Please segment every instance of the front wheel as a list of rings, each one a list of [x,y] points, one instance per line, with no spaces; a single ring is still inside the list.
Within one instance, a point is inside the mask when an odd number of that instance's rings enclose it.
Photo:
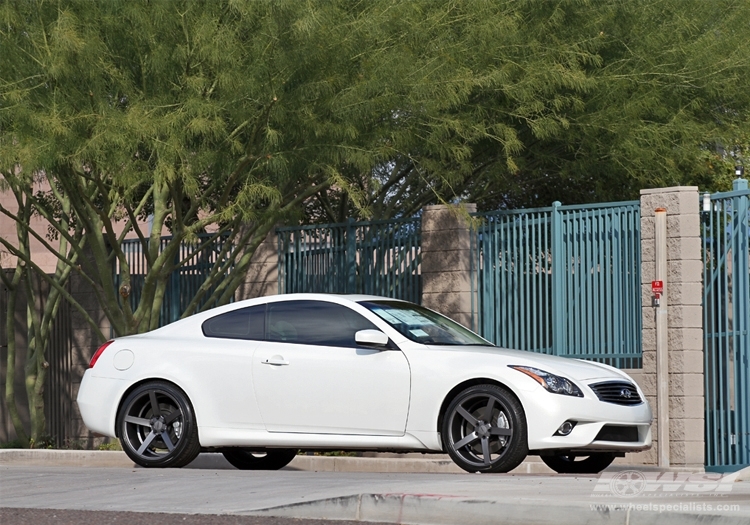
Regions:
[[[494,385],[478,385],[466,389],[456,396],[447,408],[442,426],[442,439],[447,452],[459,467],[469,472],[507,472],[518,466],[525,458],[528,453],[527,432],[525,414],[519,401],[509,391]]]
[[[289,464],[297,454],[297,450],[293,449],[271,449],[260,451],[250,449],[236,448],[227,449],[222,452],[226,460],[236,468],[242,470],[278,470]]]
[[[117,418],[117,427],[123,450],[137,464],[143,467],[182,467],[193,461],[200,452],[197,427],[192,406],[184,392],[172,384],[161,381],[153,381],[141,385],[131,392],[123,402]]]
[[[615,460],[615,455],[611,453],[593,453],[584,456],[580,455],[569,454],[546,456],[541,456],[542,461],[555,472],[563,474],[597,474],[609,466]]]

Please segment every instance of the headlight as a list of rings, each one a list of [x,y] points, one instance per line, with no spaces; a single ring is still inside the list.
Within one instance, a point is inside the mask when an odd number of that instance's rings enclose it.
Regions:
[[[583,397],[581,390],[570,380],[533,367],[514,365],[507,365],[511,368],[527,375],[533,378],[543,387],[550,392],[563,395],[568,395],[578,397]]]

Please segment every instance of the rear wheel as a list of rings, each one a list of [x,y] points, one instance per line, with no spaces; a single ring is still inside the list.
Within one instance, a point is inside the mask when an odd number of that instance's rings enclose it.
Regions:
[[[600,472],[609,466],[614,460],[616,456],[612,453],[592,453],[588,455],[582,455],[568,454],[548,456],[541,456],[542,461],[553,470],[562,474],[595,474]]]
[[[469,472],[507,472],[518,466],[524,459],[528,453],[527,433],[525,415],[520,403],[509,391],[494,385],[478,385],[466,389],[456,396],[447,408],[442,426],[442,439],[447,452],[458,466]]]
[[[182,467],[193,461],[200,452],[197,427],[192,406],[184,392],[172,384],[160,381],[154,381],[141,385],[131,392],[124,401],[118,414],[117,426],[123,450],[136,464],[145,467]]]
[[[297,450],[293,449],[269,449],[265,450],[234,448],[226,449],[222,452],[228,462],[238,469],[243,470],[277,470],[282,468],[289,464],[297,454]]]

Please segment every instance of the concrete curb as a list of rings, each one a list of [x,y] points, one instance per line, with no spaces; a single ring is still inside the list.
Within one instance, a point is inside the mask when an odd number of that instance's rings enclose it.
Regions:
[[[465,472],[454,464],[447,455],[410,453],[406,454],[392,454],[384,453],[363,457],[337,456],[318,456],[300,455],[295,458],[286,469],[293,470],[328,472],[431,473],[450,473],[461,474]],[[99,451],[44,449],[0,449],[0,465],[111,468],[139,468],[121,451]],[[185,468],[196,469],[234,469],[219,453],[203,453]],[[666,470],[651,466],[615,462],[608,471],[636,470],[646,472],[660,471],[681,472],[703,472],[702,468],[673,467]],[[530,457],[510,473],[515,474],[555,474],[537,457]],[[750,466],[738,472],[737,481],[750,481]]]
[[[254,511],[250,515],[311,519],[322,519],[398,523],[420,525],[449,525],[469,521],[473,525],[519,524],[552,525],[575,525],[605,523],[617,525],[747,525],[747,516],[733,516],[705,513],[689,513],[688,509],[681,511],[661,510],[658,504],[642,509],[625,505],[620,510],[609,506],[573,505],[530,505],[529,503],[472,499],[445,495],[399,494],[360,494],[351,496],[327,499]]]
[[[79,467],[112,468],[131,468],[135,465],[122,451],[102,451],[35,449],[2,449],[0,453],[0,465],[7,466],[40,466]]]
[[[313,456],[299,455],[285,469],[326,472],[370,472],[393,473],[466,473],[450,460],[448,456],[413,454],[391,455],[383,454],[390,457]],[[43,449],[0,449],[0,465],[114,468],[138,468],[122,451],[86,451]],[[185,468],[200,469],[235,469],[219,453],[203,453]],[[551,473],[553,472],[536,458],[531,458],[512,472],[516,473]]]

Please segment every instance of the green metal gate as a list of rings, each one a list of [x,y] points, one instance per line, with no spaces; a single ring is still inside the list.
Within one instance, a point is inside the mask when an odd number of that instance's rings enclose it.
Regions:
[[[163,326],[179,319],[209,275],[213,267],[231,257],[232,249],[227,250],[224,259],[220,259],[225,243],[229,242],[226,235],[212,240],[213,234],[201,234],[193,241],[183,241],[175,257],[175,264],[179,267],[170,275],[160,313],[159,325]],[[121,248],[126,257],[130,269],[131,291],[129,298],[132,309],[136,308],[139,302],[148,267],[147,259],[143,252],[143,245],[139,239],[126,239],[121,244]],[[207,300],[217,286],[213,286],[204,296],[199,305],[197,311],[216,305],[207,304]],[[163,236],[160,240],[160,253],[171,240],[172,236]],[[116,286],[119,286],[119,268],[116,261],[113,269]]]
[[[750,197],[747,179],[734,180],[734,191],[705,196],[703,216],[704,302],[705,414],[706,471],[733,471],[750,465],[750,329],[750,255],[749,251],[750,217],[748,212]]]
[[[421,218],[357,222],[350,219],[347,223],[278,228],[279,252],[279,293],[305,292],[372,294],[407,300],[417,303],[421,301],[420,248]]]
[[[641,368],[640,206],[638,201],[594,205],[563,206],[557,201],[552,207],[476,214],[479,221],[473,247],[474,275],[471,282],[477,285],[479,333],[499,346],[556,355],[590,359],[622,368]]]

